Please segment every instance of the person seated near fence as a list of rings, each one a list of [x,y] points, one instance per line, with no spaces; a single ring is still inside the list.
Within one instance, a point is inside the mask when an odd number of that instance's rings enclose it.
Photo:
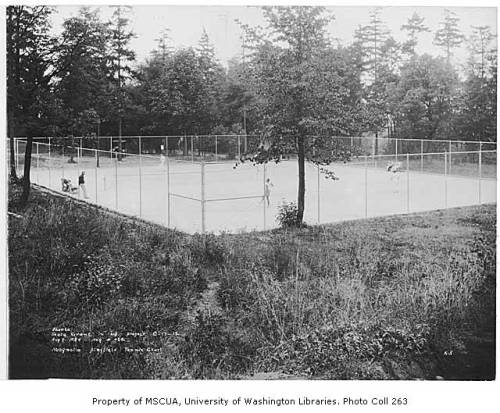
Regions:
[[[391,181],[394,182],[398,185],[399,185],[399,178],[400,172],[403,172],[403,167],[402,162],[398,161],[389,161],[387,165],[387,171],[391,173]]]
[[[65,178],[63,177],[62,179],[61,177],[62,191],[63,192],[73,193],[77,191],[77,188],[72,186],[71,179]]]
[[[402,172],[403,170],[402,162],[396,161],[389,161],[387,165],[387,171],[393,173]]]

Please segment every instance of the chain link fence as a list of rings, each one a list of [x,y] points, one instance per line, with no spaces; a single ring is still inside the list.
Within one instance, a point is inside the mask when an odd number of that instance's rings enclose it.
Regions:
[[[263,143],[258,136],[217,136],[203,137],[125,137],[119,152],[115,137],[91,138],[35,138],[32,149],[31,181],[44,187],[132,216],[138,217],[186,232],[234,232],[270,229],[277,226],[276,216],[281,205],[297,199],[298,165],[296,159],[284,157],[282,161],[255,165],[250,162],[237,162],[241,157]],[[335,138],[351,148],[354,154],[349,161],[322,165],[306,162],[305,221],[310,224],[334,222],[353,219],[424,211],[496,201],[496,144],[482,142],[430,141],[356,137]],[[23,174],[26,139],[16,137],[14,144],[16,169],[19,176]]]

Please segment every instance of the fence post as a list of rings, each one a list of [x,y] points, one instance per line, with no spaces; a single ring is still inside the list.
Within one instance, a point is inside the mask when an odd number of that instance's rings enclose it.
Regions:
[[[201,165],[201,216],[201,228],[202,234],[205,234],[206,227],[205,216],[205,163],[203,159],[202,158]]]
[[[422,138],[421,141],[421,163],[420,161],[421,165],[421,172],[423,172],[423,152],[424,142]]]
[[[115,164],[115,210],[119,211],[118,210],[118,164],[117,157],[116,157],[114,162]]]
[[[445,151],[444,156],[445,164],[444,162],[445,171],[444,184],[445,188],[444,192],[445,198],[445,207],[446,209],[448,204],[447,195],[447,175],[448,171],[447,160],[447,154]]]
[[[452,142],[453,141],[449,140],[449,155],[448,170],[449,174],[451,174],[452,162],[452,154],[451,156],[452,150]]]
[[[39,143],[36,143],[36,156],[37,162],[36,160],[37,175],[36,173],[37,178],[37,182],[38,184],[40,183],[39,176]]]
[[[95,151],[96,160],[95,173],[95,201],[97,205],[98,197],[98,167],[97,169],[98,152],[96,148]]]
[[[480,142],[479,147],[479,167],[478,174],[479,172],[478,181],[478,190],[479,204],[481,204],[481,197],[482,199],[481,189],[482,169],[482,142]]]
[[[77,160],[78,168],[77,168],[80,173],[80,165],[81,161],[80,163],[81,152],[81,148],[77,147]]]
[[[51,154],[50,137],[49,139],[48,156],[48,186],[50,189],[51,185]]]
[[[367,185],[368,167],[368,158],[369,157],[365,156],[365,218],[369,217],[368,216],[368,194]]]
[[[62,176],[64,179],[65,175],[65,170],[64,168],[65,162],[64,158],[65,154],[65,147],[63,142],[62,149]]]
[[[170,199],[171,201],[170,192],[170,171],[169,158],[167,158],[167,227],[170,227],[171,217],[170,219],[171,210]]]
[[[407,172],[407,213],[411,212],[410,211],[410,170],[409,157],[409,153],[406,154]]]
[[[216,134],[215,136],[215,161],[219,160],[218,159],[218,138]]]
[[[18,165],[19,147],[19,142],[17,138],[14,138],[14,149],[15,159],[15,163],[16,175],[17,173]]]
[[[263,174],[263,196],[262,200],[263,206],[263,228],[265,231],[266,227],[266,201],[265,197],[266,189],[265,191],[266,183],[266,178],[267,180],[266,173],[266,163],[264,163]]]
[[[191,158],[193,164],[194,162],[194,144],[193,137],[191,134]]]
[[[317,206],[318,224],[322,223],[321,222],[320,217],[320,167],[318,163],[317,168],[317,201],[318,205]]]
[[[139,155],[139,217],[143,218],[142,217],[142,155]]]

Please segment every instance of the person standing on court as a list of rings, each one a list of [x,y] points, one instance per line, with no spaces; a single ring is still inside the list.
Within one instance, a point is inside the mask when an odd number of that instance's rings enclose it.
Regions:
[[[88,195],[87,194],[85,183],[85,171],[82,171],[79,177],[78,181],[79,187],[85,199],[89,199]]]
[[[270,204],[270,201],[271,187],[275,187],[274,186],[269,178],[268,177],[265,183],[264,196],[264,201],[267,201],[267,205],[269,208]]]

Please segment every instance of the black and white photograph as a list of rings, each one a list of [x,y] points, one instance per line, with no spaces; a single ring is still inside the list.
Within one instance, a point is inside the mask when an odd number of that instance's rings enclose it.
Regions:
[[[394,381],[472,382],[496,380],[497,70],[497,8],[412,5],[247,5],[243,3],[229,5],[70,4],[66,5],[17,4],[4,6],[6,86],[5,141],[8,314],[8,379],[104,379],[264,381]],[[278,403],[265,399],[248,402],[257,409]],[[308,404],[298,396],[281,405]],[[342,399],[332,399],[330,405],[342,405]]]

